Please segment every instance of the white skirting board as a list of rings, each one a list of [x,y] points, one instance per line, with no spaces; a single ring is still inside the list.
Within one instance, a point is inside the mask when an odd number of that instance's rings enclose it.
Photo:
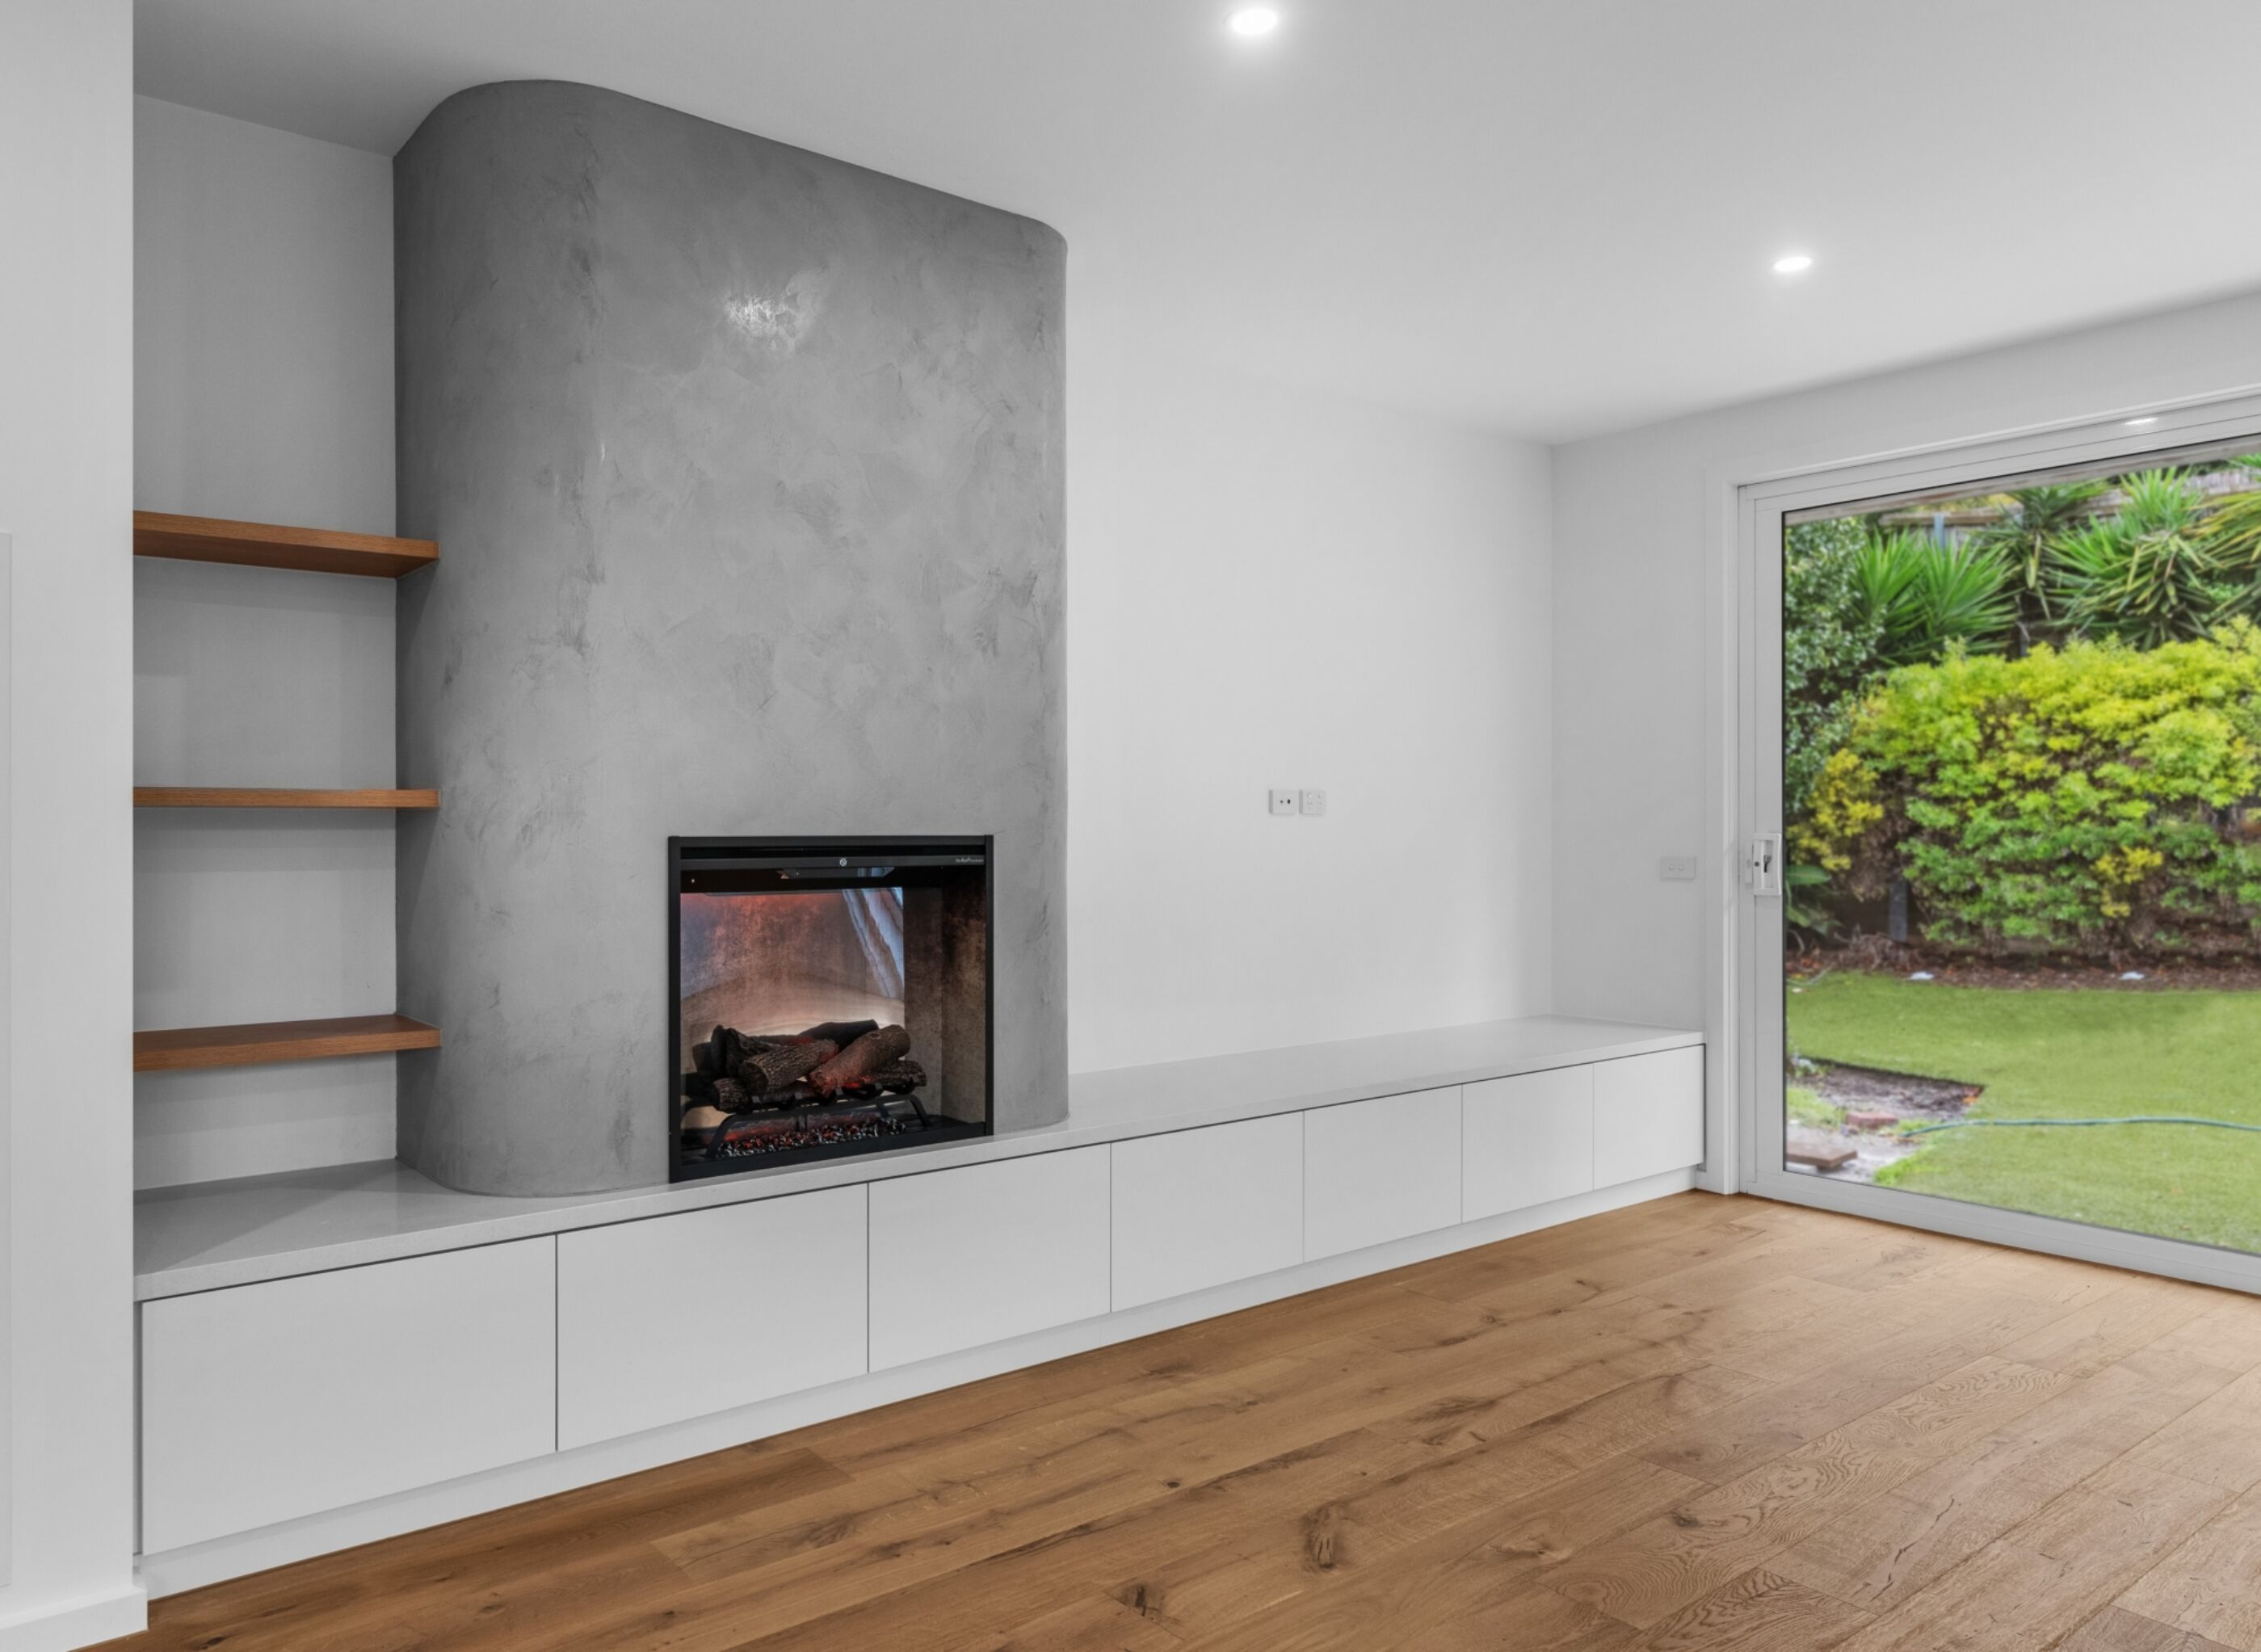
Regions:
[[[34,1613],[0,1620],[0,1652],[68,1652],[140,1632],[147,1627],[147,1593],[137,1587],[111,1594],[42,1609]]]
[[[543,1457],[353,1506],[141,1558],[140,1580],[151,1596],[159,1597],[510,1505],[1026,1367],[1692,1189],[1696,1172],[1678,1170],[1541,1205],[1310,1261],[1281,1271],[907,1365],[733,1411]],[[15,1652],[12,1643],[0,1639],[0,1652]]]

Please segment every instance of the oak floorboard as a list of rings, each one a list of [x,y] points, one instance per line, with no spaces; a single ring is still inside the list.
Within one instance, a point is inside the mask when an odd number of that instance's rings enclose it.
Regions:
[[[2059,1645],[2058,1652],[2231,1652],[2230,1648],[2192,1632],[2177,1629],[2116,1607],[2107,1607],[2078,1628]]]
[[[1944,1459],[1891,1492],[1830,1522],[1769,1562],[1771,1569],[1872,1612],[1891,1606],[1999,1538],[2054,1500],[2222,1390],[2225,1374],[2216,1368],[2155,1349],[2145,1350],[2061,1391],[1970,1449]]]
[[[1404,1288],[1445,1300],[1511,1300],[1516,1291],[1540,1285],[1569,1304],[1581,1298],[1570,1287],[1582,1286],[1583,1297],[1601,1296],[1745,1252],[1770,1246],[1776,1231],[1730,1223],[1700,1224],[1662,1236],[1645,1232],[1614,1248],[1594,1247],[1581,1253],[1539,1257],[1505,1253],[1503,1247],[1483,1246],[1424,1265],[1403,1281]]]
[[[1645,1629],[1753,1569],[1840,1514],[1896,1486],[1939,1458],[2038,1403],[2071,1379],[1990,1358],[1982,1360],[1687,1501],[1665,1517],[1575,1558],[1549,1578],[1550,1587]]]
[[[1971,1289],[1999,1290],[2057,1304],[2070,1310],[2121,1288],[2130,1277],[2126,1272],[2103,1265],[2016,1249],[1988,1247],[1985,1254],[1967,1264],[1957,1275],[1958,1282]]]
[[[1697,1483],[1633,1459],[1619,1458],[1535,1495],[1430,1533],[1398,1549],[1361,1558],[1356,1548],[1337,1552],[1328,1575],[1254,1612],[1227,1598],[1224,1581],[1212,1580],[1202,1591],[1166,1592],[1161,1602],[1191,1644],[1209,1652],[1361,1652],[1395,1646],[1438,1647],[1498,1608],[1522,1620],[1522,1631],[1576,1624],[1619,1645],[1631,1642],[1631,1630],[1554,1596],[1534,1597],[1546,1570],[1592,1542],[1602,1541],[1669,1507]]]
[[[2219,1294],[2208,1288],[2131,1275],[2120,1289],[2107,1293],[2001,1348],[2005,1357],[2079,1375],[2088,1375],[2171,1332],[2215,1307]]]
[[[1929,1279],[1952,1277],[1993,1254],[1992,1247],[1978,1242],[1908,1230],[1891,1229],[1874,1237],[1851,1259],[1800,1268],[1809,1277],[1860,1290],[1890,1289]]]
[[[1378,1577],[1424,1576],[1430,1568],[1486,1545],[1500,1546],[1502,1572],[1553,1563],[1578,1543],[1667,1508],[1699,1486],[1694,1481],[1618,1454],[1581,1469],[1552,1451],[1502,1441],[1425,1461],[1325,1501],[1287,1510],[1271,1519],[1174,1554],[1117,1584],[1114,1594],[1183,1634],[1210,1634],[1310,1592]]]
[[[1884,1613],[1843,1644],[1848,1652],[2032,1652],[2068,1636],[2228,1504],[2229,1497],[2210,1487],[2114,1463],[2062,1496],[2006,1535]]]
[[[1073,1599],[983,1642],[982,1652],[1177,1652],[1181,1644],[1178,1638],[1145,1620],[1108,1596],[1095,1595]]]
[[[765,1442],[720,1452],[500,1511],[154,1602],[151,1618],[169,1636],[148,1646],[200,1648],[224,1641],[230,1652],[299,1652],[317,1641],[356,1652],[390,1652],[391,1641],[371,1632],[415,1630],[414,1647],[532,1648],[571,1642],[552,1638],[556,1619],[571,1620],[592,1598],[607,1600],[641,1584],[659,1590],[674,1587],[677,1575],[651,1542],[721,1497],[740,1508],[786,1508],[851,1483],[847,1476],[806,1449],[771,1450]]]
[[[1820,1652],[1838,1645],[1869,1622],[1870,1614],[1760,1568],[1733,1580],[1657,1624],[1633,1643],[1639,1652],[1703,1652],[1704,1648],[1733,1648],[1737,1652]]]
[[[2021,1298],[1991,1296],[1960,1298],[1956,1312],[1934,1311],[1903,1327],[1877,1330],[1856,1352],[1806,1376],[1757,1391],[1642,1448],[1653,1462],[1701,1478],[1722,1483],[2005,1346],[2056,1310]],[[1731,1348],[1721,1356],[1731,1364],[1740,1356]]]
[[[2193,1632],[2241,1652],[2261,1652],[2261,1597],[2236,1586],[2237,1581],[2261,1578],[2261,1496],[2247,1495],[2218,1514],[2122,1593],[2116,1603],[2126,1610],[2182,1630]]]
[[[117,1652],[1757,1652],[1805,1647],[1854,1652],[2261,1652],[2261,1301],[1786,1205],[1689,1193],[152,1604],[151,1627]]]
[[[2129,1453],[2129,1462],[2207,1483],[2234,1493],[2242,1493],[2261,1483],[2261,1372],[2247,1372],[2177,1417]]]

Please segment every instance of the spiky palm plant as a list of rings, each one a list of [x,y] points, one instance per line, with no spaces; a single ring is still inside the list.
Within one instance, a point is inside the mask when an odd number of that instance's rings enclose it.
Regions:
[[[2118,514],[2060,537],[2054,545],[2055,587],[2070,625],[2081,635],[2116,638],[2140,649],[2204,635],[2221,620],[2238,593],[2220,555],[2203,529],[2204,505],[2185,469],[2171,468],[2140,472],[2120,479],[2123,502]]]
[[[2012,571],[2016,607],[2013,653],[2021,654],[2056,632],[2059,616],[2054,612],[2054,548],[2061,539],[2087,525],[2093,502],[2108,489],[2104,480],[2090,480],[2069,484],[2041,485],[1994,497],[2007,514],[2004,521],[1974,535],[1972,542],[1999,555]]]
[[[2199,531],[2219,565],[2219,576],[2232,590],[2223,607],[2223,617],[2236,615],[2261,619],[2261,455],[2246,455],[2230,462],[2253,477],[2257,485],[2247,491],[2220,496],[2208,503]]]
[[[1868,612],[1882,628],[1881,657],[1893,665],[1935,660],[1955,644],[1978,653],[2000,651],[2009,639],[2018,613],[2011,566],[1999,551],[1972,541],[1949,544],[1913,530],[1876,533],[1862,546],[1855,573]]]

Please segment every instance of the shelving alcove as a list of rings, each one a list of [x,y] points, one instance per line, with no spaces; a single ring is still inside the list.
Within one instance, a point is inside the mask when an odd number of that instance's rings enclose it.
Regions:
[[[133,552],[136,557],[398,579],[437,562],[435,542],[138,510],[133,518]],[[435,1047],[441,1042],[440,1030],[405,1016],[388,1014],[231,1025],[136,1031],[133,1042],[133,1069],[136,1073],[258,1065]],[[197,786],[134,787],[136,808],[384,809],[428,810],[439,808],[440,794],[434,788],[292,788]]]

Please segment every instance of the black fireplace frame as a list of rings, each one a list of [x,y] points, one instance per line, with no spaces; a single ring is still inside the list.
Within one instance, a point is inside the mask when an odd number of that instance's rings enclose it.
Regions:
[[[821,1160],[937,1146],[993,1135],[995,1114],[995,839],[994,835],[742,837],[671,837],[668,840],[667,895],[667,956],[669,1022],[666,1085],[670,1182],[751,1174]],[[775,863],[805,861],[813,870],[827,860],[861,854],[897,857],[950,857],[950,864],[970,864],[977,858],[983,870],[983,990],[985,998],[983,1116],[980,1122],[937,1117],[930,1129],[902,1135],[799,1147],[741,1159],[711,1160],[685,1157],[679,1120],[683,1079],[680,899],[686,865],[723,866],[722,851],[739,851],[733,859]]]

